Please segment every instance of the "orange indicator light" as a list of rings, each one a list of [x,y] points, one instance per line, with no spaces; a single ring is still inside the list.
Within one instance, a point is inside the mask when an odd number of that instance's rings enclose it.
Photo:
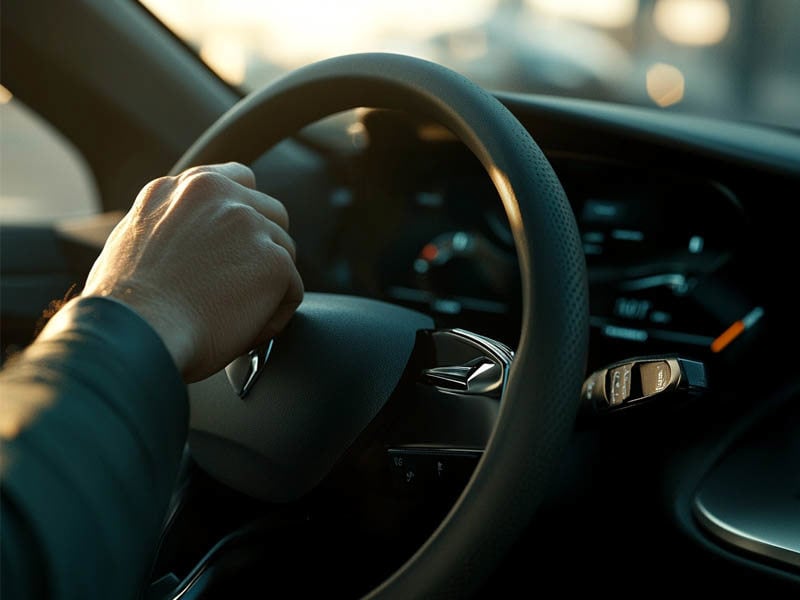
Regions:
[[[719,353],[738,337],[741,333],[745,331],[745,326],[742,320],[737,320],[731,325],[711,343],[711,350],[715,353]]]
[[[719,353],[724,349],[745,331],[751,328],[761,319],[764,314],[764,308],[757,306],[741,319],[736,321],[731,325],[711,343],[710,348],[714,353]]]

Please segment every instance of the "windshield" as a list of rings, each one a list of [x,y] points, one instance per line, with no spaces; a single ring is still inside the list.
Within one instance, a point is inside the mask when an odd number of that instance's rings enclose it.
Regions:
[[[791,0],[405,0],[142,0],[143,4],[198,52],[199,56],[226,81],[249,92],[289,70],[331,56],[363,51],[390,51],[424,57],[456,69],[488,89],[549,94],[653,106],[685,112],[800,129],[800,1]]]

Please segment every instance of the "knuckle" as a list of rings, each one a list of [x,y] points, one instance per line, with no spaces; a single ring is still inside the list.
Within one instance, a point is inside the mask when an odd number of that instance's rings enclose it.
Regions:
[[[185,170],[181,173],[178,176],[179,181],[182,182],[187,179],[199,174],[208,172],[208,167],[203,165],[189,168]]]
[[[152,194],[156,193],[160,191],[164,191],[164,188],[169,187],[174,183],[174,177],[168,176],[163,176],[153,180],[146,185],[143,189],[143,191],[147,191],[147,193]]]
[[[225,188],[228,184],[229,180],[223,175],[210,171],[199,171],[191,175],[181,176],[181,184],[184,194],[192,196],[197,195],[206,196]]]
[[[136,203],[141,207],[147,207],[160,202],[163,200],[164,193],[170,191],[164,188],[170,187],[174,180],[172,177],[166,176],[152,180],[143,187],[136,198]]]
[[[251,228],[256,231],[262,218],[257,211],[248,205],[233,201],[228,201],[221,206],[218,212],[218,218],[229,224],[236,226],[238,228]]]

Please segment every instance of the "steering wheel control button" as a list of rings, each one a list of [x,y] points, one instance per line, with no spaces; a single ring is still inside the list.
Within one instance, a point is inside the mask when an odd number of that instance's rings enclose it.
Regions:
[[[426,492],[444,491],[464,487],[483,453],[479,450],[455,448],[409,447],[407,448],[389,448],[387,452],[392,479],[395,488],[401,490],[413,489]]]
[[[631,374],[634,364],[632,363],[627,363],[620,366],[609,370],[607,386],[609,402],[611,406],[619,406],[631,396]]]
[[[645,357],[614,364],[591,374],[583,384],[581,401],[583,416],[589,416],[603,414],[664,398],[683,398],[693,395],[700,395],[708,390],[708,386],[704,364],[700,362],[681,358],[663,357]]]
[[[389,458],[393,481],[395,485],[404,488],[414,486],[418,483],[417,468],[417,458],[414,454],[398,450],[388,450]]]

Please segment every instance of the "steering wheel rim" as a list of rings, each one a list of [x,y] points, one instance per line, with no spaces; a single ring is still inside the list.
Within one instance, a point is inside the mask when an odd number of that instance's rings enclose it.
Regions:
[[[499,193],[509,220],[519,261],[523,295],[521,336],[493,432],[483,456],[463,493],[434,533],[402,567],[368,595],[372,598],[462,596],[474,590],[489,574],[530,519],[543,498],[547,481],[572,431],[588,349],[588,291],[585,262],[573,212],[554,171],[526,129],[496,98],[464,77],[435,63],[400,55],[371,53],[335,58],[309,65],[244,98],[209,128],[185,153],[171,171],[172,175],[196,165],[233,160],[248,163],[297,130],[330,114],[363,106],[404,110],[428,117],[449,128],[480,160]]]

